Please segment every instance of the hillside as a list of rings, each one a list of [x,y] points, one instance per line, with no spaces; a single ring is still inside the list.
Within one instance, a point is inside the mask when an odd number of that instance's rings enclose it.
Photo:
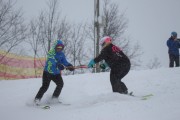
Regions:
[[[109,78],[109,73],[100,73],[94,74],[90,73],[86,74],[70,76],[63,76],[64,82],[64,87],[61,94],[60,99],[63,103],[67,103],[72,105],[52,105],[50,109],[44,110],[30,105],[32,102],[34,97],[39,89],[41,85],[41,79],[35,79],[15,80],[9,81],[1,80],[0,83],[0,119],[3,120],[58,120],[179,120],[180,116],[180,101],[179,103],[180,95],[180,68],[165,68],[161,69],[153,70],[130,71],[129,73],[123,80],[129,89],[129,91],[133,91],[136,97],[129,96],[116,93],[112,93]],[[47,101],[50,97],[55,87],[55,85],[52,81],[50,87],[43,97],[42,102]],[[150,94],[154,95],[143,101],[141,96]]]

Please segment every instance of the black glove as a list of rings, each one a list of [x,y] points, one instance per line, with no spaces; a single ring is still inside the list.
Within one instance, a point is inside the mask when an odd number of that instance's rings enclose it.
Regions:
[[[64,70],[64,65],[61,64],[57,64],[58,69],[60,70]]]
[[[71,64],[69,64],[66,69],[71,70],[69,71],[74,71],[74,66]]]
[[[106,70],[106,65],[104,64],[100,64],[100,68],[104,70],[105,68]]]

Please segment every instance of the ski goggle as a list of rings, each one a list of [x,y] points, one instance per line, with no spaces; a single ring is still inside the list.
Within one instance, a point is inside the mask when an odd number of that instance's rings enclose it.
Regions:
[[[64,49],[64,45],[57,45],[56,48],[57,49],[63,50]]]

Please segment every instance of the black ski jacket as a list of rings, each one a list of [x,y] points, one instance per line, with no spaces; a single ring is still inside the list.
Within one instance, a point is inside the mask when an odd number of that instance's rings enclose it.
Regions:
[[[108,64],[111,69],[119,67],[126,65],[130,66],[128,65],[130,65],[130,61],[129,59],[123,52],[120,48],[112,44],[109,45],[102,49],[101,53],[94,59],[95,63],[97,63],[104,59],[107,64]]]

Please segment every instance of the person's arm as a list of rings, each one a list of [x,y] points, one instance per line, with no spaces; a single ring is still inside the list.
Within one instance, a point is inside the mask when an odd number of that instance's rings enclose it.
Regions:
[[[99,56],[98,56],[90,61],[88,65],[88,68],[92,68],[94,65],[95,64],[99,62],[105,58],[105,52],[106,51],[102,50]]]
[[[167,44],[168,47],[170,47],[169,39],[166,44]]]
[[[100,54],[94,59],[94,62],[97,63],[103,60],[103,58],[104,60],[107,54],[106,50],[102,50]]]
[[[74,69],[73,65],[67,61],[65,56],[63,52],[62,55],[63,56],[62,59],[62,64],[67,67],[65,68],[71,71],[75,70]]]
[[[180,39],[178,37],[177,41],[178,43],[178,48],[180,48]]]
[[[66,59],[65,55],[63,54],[65,53],[60,54],[62,55],[61,63],[65,66],[69,66],[70,64]]]

